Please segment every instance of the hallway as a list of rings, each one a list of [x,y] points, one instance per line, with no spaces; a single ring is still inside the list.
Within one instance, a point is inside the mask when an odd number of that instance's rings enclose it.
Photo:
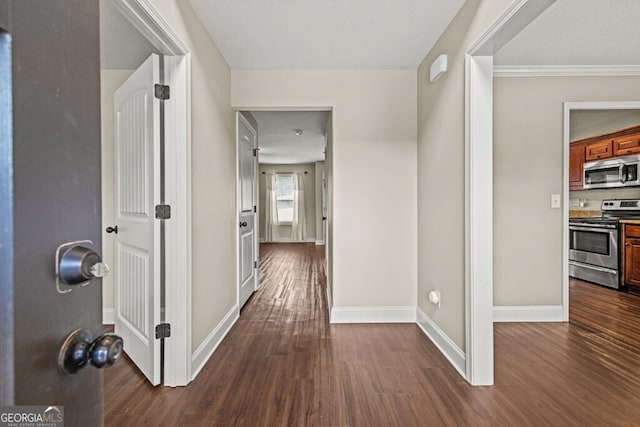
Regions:
[[[461,378],[415,324],[388,324],[330,325],[327,320],[323,248],[310,244],[261,244],[261,267],[262,286],[247,303],[239,319],[197,378],[186,388],[153,388],[127,360],[105,371],[105,426],[157,425],[214,426],[378,426],[503,425],[630,425],[640,417],[640,364],[637,357],[637,342],[624,348],[607,343],[580,324],[496,324],[496,386],[473,388]],[[578,285],[572,285],[572,298],[586,298],[588,294],[579,290]],[[605,356],[608,349],[615,351],[614,358]],[[620,294],[623,299],[636,297]]]

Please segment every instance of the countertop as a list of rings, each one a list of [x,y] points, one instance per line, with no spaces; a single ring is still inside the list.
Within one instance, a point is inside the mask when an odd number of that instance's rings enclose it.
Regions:
[[[570,210],[569,213],[569,218],[584,218],[601,217],[602,215],[602,211],[598,210]]]
[[[640,219],[620,219],[620,221],[619,222],[623,224],[640,224]]]

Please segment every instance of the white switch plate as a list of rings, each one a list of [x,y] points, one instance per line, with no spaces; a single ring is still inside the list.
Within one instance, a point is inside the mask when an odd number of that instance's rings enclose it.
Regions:
[[[552,194],[551,197],[551,208],[558,209],[561,207],[561,195],[559,194]]]

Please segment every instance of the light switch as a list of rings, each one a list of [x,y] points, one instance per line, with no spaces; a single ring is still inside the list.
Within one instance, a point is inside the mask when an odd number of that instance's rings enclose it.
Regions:
[[[558,209],[561,207],[561,195],[559,194],[552,194],[551,197],[551,208]]]

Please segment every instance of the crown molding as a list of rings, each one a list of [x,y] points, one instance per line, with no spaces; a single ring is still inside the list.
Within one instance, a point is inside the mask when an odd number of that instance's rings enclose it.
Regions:
[[[640,65],[591,66],[577,65],[575,66],[494,66],[493,77],[611,77],[634,76],[640,76]]]

